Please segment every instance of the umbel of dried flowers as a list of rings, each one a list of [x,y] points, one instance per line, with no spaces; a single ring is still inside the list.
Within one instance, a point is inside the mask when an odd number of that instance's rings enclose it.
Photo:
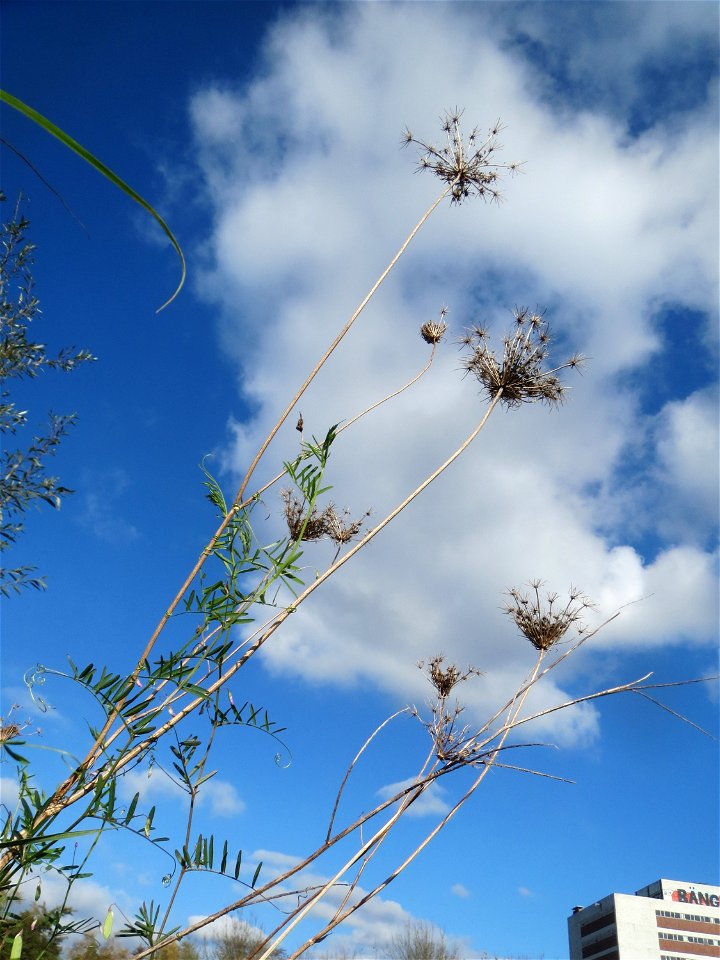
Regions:
[[[575,355],[559,366],[545,370],[543,364],[547,357],[550,335],[548,325],[541,314],[531,314],[527,308],[515,309],[514,330],[503,339],[503,354],[499,359],[488,345],[489,334],[483,327],[476,326],[468,330],[460,340],[461,345],[470,350],[470,355],[462,360],[462,366],[477,378],[488,398],[492,399],[501,391],[501,402],[509,407],[540,401],[553,405],[561,401],[566,390],[557,374],[565,368],[578,368],[583,362],[583,356]]]
[[[497,139],[502,129],[499,119],[483,138],[475,127],[465,141],[460,126],[462,111],[447,112],[441,119],[441,125],[446,141],[445,145],[439,146],[415,138],[410,130],[406,129],[403,136],[403,146],[414,144],[422,150],[418,166],[419,170],[429,170],[451,187],[451,202],[459,203],[474,195],[493,200],[499,200],[498,181],[503,170],[513,173],[519,171],[520,163],[495,164],[495,153],[502,148]]]
[[[423,324],[420,329],[420,333],[425,342],[431,345],[439,344],[447,329],[447,324],[444,322],[448,312],[448,308],[444,306],[440,312],[440,319],[437,321],[429,321]]]
[[[571,626],[575,626],[576,631],[580,636],[584,631],[582,616],[584,611],[593,607],[591,601],[575,588],[570,589],[567,603],[558,605],[559,596],[550,592],[543,601],[540,595],[541,581],[532,581],[530,585],[530,594],[524,594],[516,589],[511,589],[508,594],[512,600],[505,606],[505,612],[512,618],[522,634],[526,637],[537,650],[546,651],[563,639]]]
[[[281,491],[281,496],[284,502],[284,511],[290,537],[294,540],[315,541],[326,537],[340,546],[349,542],[359,533],[366,518],[370,515],[369,510],[359,520],[349,520],[349,510],[340,515],[331,502],[321,513],[315,507],[308,516],[306,503],[293,494],[291,490],[286,489]]]

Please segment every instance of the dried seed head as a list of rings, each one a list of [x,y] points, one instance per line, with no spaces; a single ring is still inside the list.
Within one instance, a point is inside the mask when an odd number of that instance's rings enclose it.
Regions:
[[[440,311],[440,319],[436,321],[429,321],[423,324],[420,329],[420,333],[425,342],[431,345],[439,343],[443,337],[447,329],[447,325],[444,320],[448,313],[448,306],[443,306]]]
[[[281,496],[284,502],[284,512],[290,536],[292,540],[315,541],[327,537],[340,546],[350,542],[360,531],[364,521],[370,514],[369,510],[358,520],[348,522],[349,511],[345,510],[341,518],[332,502],[321,512],[314,508],[308,517],[306,503],[293,494],[290,489],[281,490]]]
[[[293,494],[291,490],[285,489],[281,491],[281,496],[284,502],[284,511],[289,533],[292,540],[312,541],[321,539],[325,534],[325,522],[324,515],[318,513],[314,508],[308,517],[307,510],[307,505]]]
[[[583,633],[582,615],[584,611],[593,607],[591,601],[575,588],[571,587],[567,601],[563,607],[557,605],[558,595],[549,593],[543,602],[540,597],[541,581],[533,581],[530,585],[531,591],[529,595],[523,594],[514,588],[507,592],[512,601],[503,609],[514,621],[521,632],[538,651],[547,651],[563,638],[572,625],[579,635]]]
[[[427,677],[436,690],[438,695],[442,699],[446,699],[457,684],[463,682],[471,676],[481,676],[481,671],[474,667],[469,667],[465,672],[461,672],[457,666],[453,664],[445,665],[445,655],[439,654],[429,660],[427,666]],[[419,661],[418,668],[425,669],[424,661]]]
[[[499,121],[490,129],[486,138],[478,145],[480,139],[476,127],[470,134],[465,144],[460,128],[462,112],[456,109],[441,118],[441,127],[446,139],[446,145],[442,147],[416,139],[408,128],[403,135],[403,145],[416,144],[422,151],[418,169],[428,169],[451,186],[451,201],[459,203],[473,195],[496,201],[500,196],[497,186],[501,171],[505,170],[515,174],[521,165],[517,163],[499,164],[491,162],[491,157],[500,147],[497,138],[502,128]]]
[[[444,762],[467,763],[472,761],[472,749],[467,749],[469,728],[465,726],[461,727],[458,722],[463,710],[461,705],[450,706],[447,701],[455,686],[473,675],[480,675],[480,671],[471,666],[463,673],[458,667],[452,664],[445,666],[445,657],[441,654],[430,659],[427,665],[427,675],[437,694],[437,699],[429,704],[431,712],[430,720],[422,722],[432,739],[436,756]],[[425,663],[422,661],[417,664],[420,669],[425,669]]]
[[[471,355],[462,360],[462,366],[478,379],[487,397],[491,400],[501,391],[501,402],[510,408],[539,401],[553,405],[561,402],[566,389],[557,375],[564,368],[577,368],[583,363],[583,357],[576,355],[557,367],[545,371],[543,367],[550,341],[550,331],[542,315],[538,313],[531,314],[527,308],[516,308],[514,312],[514,330],[503,339],[503,355],[499,360],[487,344],[487,332],[478,326],[470,330],[461,338],[460,343],[471,351]]]
[[[325,533],[328,538],[340,546],[349,542],[360,532],[365,519],[371,515],[369,510],[359,519],[347,523],[347,519],[350,515],[349,510],[344,510],[342,518],[336,511],[332,503],[323,513],[325,520]]]
[[[0,742],[12,740],[19,736],[22,728],[16,723],[10,723],[5,725],[0,725]]]

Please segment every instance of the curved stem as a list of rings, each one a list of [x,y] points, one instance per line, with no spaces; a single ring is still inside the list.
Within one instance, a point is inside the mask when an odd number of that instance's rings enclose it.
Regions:
[[[332,354],[398,261],[427,219],[452,189],[452,185],[444,189],[419,220],[388,265],[350,318],[337,335],[289,403],[259,449],[248,470],[237,493],[235,503],[239,503],[242,499],[250,479],[267,448],[310,384]]]
[[[349,421],[338,428],[336,436],[338,435],[361,419],[367,414],[386,402],[396,397],[415,384],[430,368],[434,359],[437,345],[433,342],[430,358],[420,372],[403,386],[381,399],[377,401],[358,414]]]
[[[398,261],[427,219],[452,189],[451,183],[436,199],[419,220],[388,265],[353,314],[332,342],[294,396],[266,438],[252,462],[243,480],[230,509],[215,533],[204,549],[170,605],[161,618],[146,646],[131,677],[133,683],[137,680],[143,665],[170,617],[211,553],[220,537],[238,511],[244,506],[243,497],[249,481],[262,457],[282,425],[317,374],[332,354]],[[97,741],[81,765],[81,769],[85,769],[93,763],[97,756],[99,744],[111,728],[125,701],[120,701],[98,735]],[[58,794],[60,800],[77,781],[76,777],[67,784],[63,784]]]

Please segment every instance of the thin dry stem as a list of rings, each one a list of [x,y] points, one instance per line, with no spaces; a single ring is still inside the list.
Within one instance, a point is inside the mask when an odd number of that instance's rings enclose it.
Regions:
[[[449,185],[425,212],[408,236],[379,278],[312,370],[261,446],[245,476],[231,507],[210,541],[206,546],[170,605],[159,621],[138,661],[131,678],[131,686],[136,681],[160,634],[232,519],[241,508],[244,492],[254,471],[275,435],[297,404],[309,385],[334,351],[398,261],[424,223],[452,189]],[[120,700],[99,732],[95,742],[75,773],[66,779],[57,790],[33,827],[34,830],[63,807],[63,800],[84,773],[91,768],[104,748],[104,740],[121,711],[125,700]]]
[[[265,452],[280,428],[297,404],[317,374],[340,343],[398,261],[425,222],[450,191],[452,187],[447,187],[430,206],[417,223],[386,268],[356,310],[318,361],[266,438],[252,462],[241,484],[233,506],[241,501],[250,479]]]
[[[363,754],[369,746],[383,729],[391,722],[399,716],[408,712],[409,708],[404,707],[388,717],[376,728],[366,740],[349,765],[336,796],[326,836],[326,842],[328,842],[332,834],[332,829],[344,788],[353,770]]]

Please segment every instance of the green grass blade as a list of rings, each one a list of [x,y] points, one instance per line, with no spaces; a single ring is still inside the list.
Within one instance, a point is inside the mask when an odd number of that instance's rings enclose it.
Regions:
[[[156,312],[159,312],[169,305],[179,293],[185,281],[186,275],[185,257],[178,242],[167,224],[155,209],[108,167],[80,144],[44,116],[5,90],[0,89],[0,101],[4,102],[26,116],[77,154],[147,211],[159,224],[178,254],[181,264],[181,276],[179,284],[173,294]]]

